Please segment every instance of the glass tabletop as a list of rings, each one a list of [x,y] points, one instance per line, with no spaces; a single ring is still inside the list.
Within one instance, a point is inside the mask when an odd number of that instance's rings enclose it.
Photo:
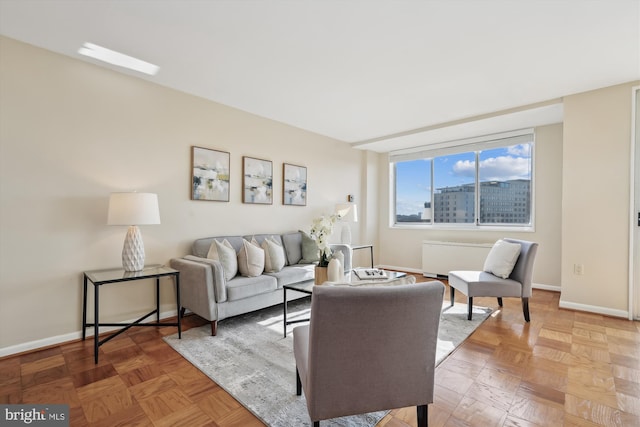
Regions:
[[[130,272],[121,268],[117,269],[110,269],[86,271],[83,273],[89,280],[95,284],[108,282],[112,282],[132,280],[155,277],[166,275],[176,274],[179,271],[163,265],[150,265],[144,267],[142,270]]]
[[[382,278],[363,280],[358,278],[354,271],[345,274],[345,280],[339,284],[334,285],[357,286],[360,284],[374,284],[376,283],[383,284],[399,278],[405,277],[408,273],[394,271],[384,270],[386,277]],[[315,284],[312,280],[305,282],[294,283],[283,286],[288,290],[293,290],[305,293],[312,294]]]

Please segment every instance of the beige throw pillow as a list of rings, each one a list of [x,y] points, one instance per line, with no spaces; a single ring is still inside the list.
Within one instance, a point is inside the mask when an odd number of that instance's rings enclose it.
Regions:
[[[222,243],[215,239],[214,239],[208,251],[207,258],[219,261],[222,265],[225,277],[225,280],[229,280],[236,276],[238,269],[236,252],[230,243],[225,238]]]
[[[242,276],[249,277],[255,277],[260,275],[264,272],[265,258],[265,251],[256,244],[258,243],[252,243],[243,239],[243,245],[237,255],[238,263],[238,268]]]
[[[517,243],[513,243],[502,240],[498,240],[491,249],[485,261],[483,270],[501,278],[506,279],[509,277],[513,269],[521,251],[521,245]]]
[[[264,251],[265,257],[265,272],[271,273],[281,271],[285,264],[285,255],[284,248],[279,244],[272,237],[264,240],[261,246]]]

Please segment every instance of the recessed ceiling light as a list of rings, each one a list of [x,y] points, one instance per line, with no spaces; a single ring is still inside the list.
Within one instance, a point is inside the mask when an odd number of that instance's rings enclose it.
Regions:
[[[78,51],[80,54],[105,62],[151,75],[155,75],[159,71],[159,66],[138,59],[109,49],[90,43],[86,42]]]

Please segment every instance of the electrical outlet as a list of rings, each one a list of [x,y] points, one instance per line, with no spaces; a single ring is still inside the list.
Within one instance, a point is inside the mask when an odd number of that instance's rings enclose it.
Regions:
[[[582,264],[574,264],[574,274],[577,275],[583,275],[584,273],[584,265]]]

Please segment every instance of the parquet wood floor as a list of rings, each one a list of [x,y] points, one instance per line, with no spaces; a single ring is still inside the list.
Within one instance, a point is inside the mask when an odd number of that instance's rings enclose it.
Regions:
[[[429,425],[433,427],[486,426],[518,427],[547,426],[640,426],[640,323],[594,314],[558,309],[559,293],[535,290],[530,303],[531,323],[524,323],[519,299],[505,299],[501,311],[494,298],[475,298],[475,304],[493,307],[495,313],[483,324],[437,368],[435,402],[429,408]],[[100,348],[100,363],[94,366],[92,340],[67,343],[41,350],[0,359],[0,403],[65,403],[70,405],[72,426],[180,426],[247,427],[264,425],[228,394],[166,344],[161,337],[176,332],[176,328],[133,328]],[[378,424],[382,427],[416,426],[416,408],[395,409]],[[184,318],[184,329],[203,325],[204,321],[195,315]],[[457,292],[461,303],[465,297]],[[296,384],[292,378],[292,394]]]

